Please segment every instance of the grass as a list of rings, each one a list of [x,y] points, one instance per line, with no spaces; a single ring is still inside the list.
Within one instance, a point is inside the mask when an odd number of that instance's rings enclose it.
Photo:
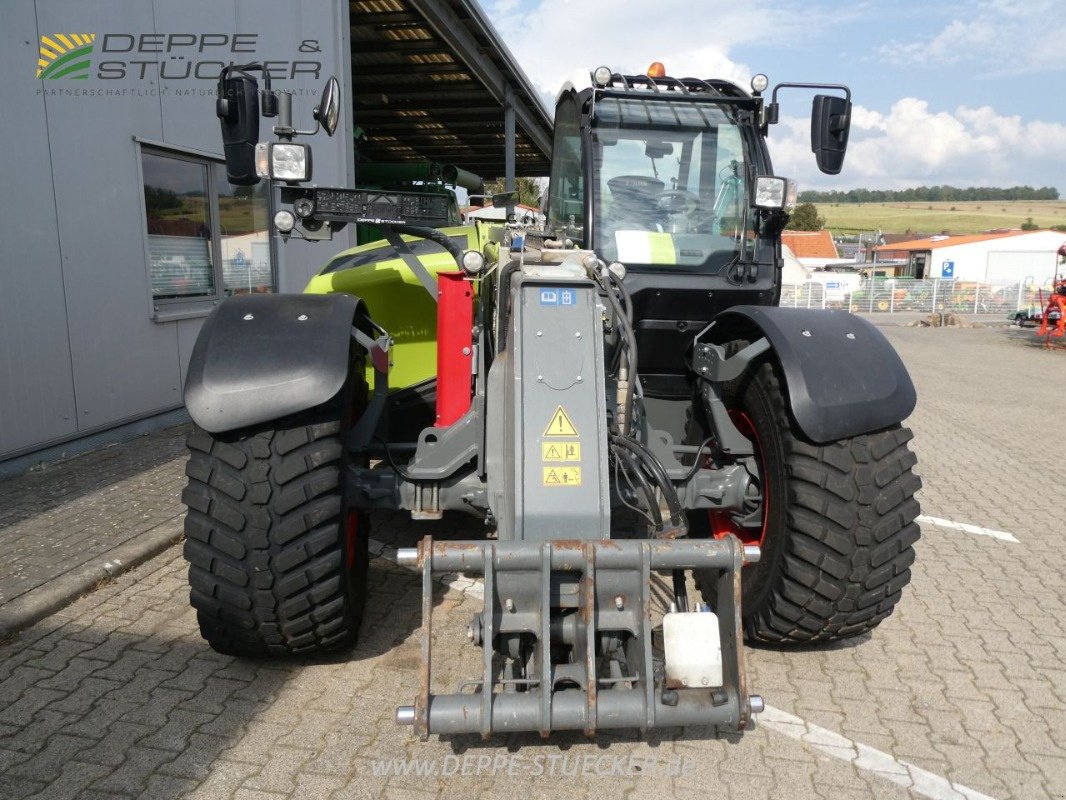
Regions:
[[[1030,218],[1041,229],[1066,224],[1066,200],[1053,201],[983,201],[961,202],[910,202],[855,204],[817,203],[818,214],[826,219],[826,227],[835,234],[841,234],[881,230],[886,233],[904,233],[908,231],[933,235],[945,231],[956,234],[977,233],[996,228],[1018,228]]]

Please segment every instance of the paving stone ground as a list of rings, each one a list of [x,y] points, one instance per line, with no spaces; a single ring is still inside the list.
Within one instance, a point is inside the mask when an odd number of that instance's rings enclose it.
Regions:
[[[174,526],[185,512],[179,496],[184,481],[179,459],[183,451],[187,426],[180,426],[44,467],[0,483],[0,607],[101,556],[112,549],[162,525]]]
[[[1066,545],[1056,508],[1060,501],[1059,411],[1066,383],[1066,353],[1048,353],[1030,345],[1032,333],[1013,330],[936,330],[883,327],[903,356],[919,386],[919,407],[911,420],[923,480],[923,514],[1010,532],[1018,543],[924,525],[913,581],[898,611],[869,637],[829,649],[793,651],[748,649],[749,683],[770,705],[815,726],[803,742],[765,724],[738,738],[695,728],[659,732],[650,737],[557,735],[545,742],[534,736],[416,740],[392,721],[395,705],[412,701],[417,681],[419,592],[417,576],[380,557],[372,561],[369,605],[357,647],[331,658],[290,662],[242,661],[216,655],[201,642],[188,604],[183,562],[176,548],[128,573],[0,646],[0,798],[328,798],[538,797],[862,798],[932,797],[1066,798]],[[448,620],[441,636],[451,642],[441,670],[449,680],[476,672],[477,652],[458,643],[469,615],[481,605],[472,581],[459,581],[439,589],[437,617]],[[145,467],[163,497],[113,493],[101,502],[125,525],[176,501],[182,461],[169,456]],[[905,789],[880,772],[837,757],[822,728],[926,770],[932,777]],[[424,528],[397,514],[377,514],[373,536],[392,546],[404,546],[428,531],[440,536],[475,535],[478,527],[458,518]],[[63,530],[74,536],[83,515],[71,507],[106,486],[92,484],[87,493],[73,490],[38,509],[29,504],[16,524],[26,534],[72,512]],[[423,759],[431,775],[387,773],[395,759]],[[614,759],[646,767],[641,774],[612,775]]]

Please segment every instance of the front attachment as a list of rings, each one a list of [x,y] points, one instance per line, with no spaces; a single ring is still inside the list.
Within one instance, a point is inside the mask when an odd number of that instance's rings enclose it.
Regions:
[[[544,736],[555,730],[582,730],[589,736],[602,729],[709,725],[742,731],[763,700],[746,692],[740,616],[740,572],[745,559],[758,560],[758,548],[743,546],[734,536],[719,540],[652,540],[435,542],[427,536],[416,549],[400,550],[400,561],[421,568],[423,587],[422,664],[419,694],[413,705],[398,708],[397,722],[413,725],[418,735],[538,731]],[[453,695],[432,693],[433,573],[481,574],[484,584],[484,608],[471,622],[467,638],[483,648],[481,674],[461,683]],[[671,610],[664,617],[665,638],[655,623],[651,573],[710,568],[719,574],[713,605],[688,612]]]

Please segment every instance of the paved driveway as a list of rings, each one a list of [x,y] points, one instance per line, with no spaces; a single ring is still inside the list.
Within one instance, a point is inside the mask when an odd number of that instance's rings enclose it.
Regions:
[[[239,661],[216,655],[201,642],[187,602],[183,563],[176,548],[110,583],[0,647],[0,798],[143,798],[551,797],[850,798],[871,797],[1066,798],[1066,545],[1060,516],[1062,399],[1066,385],[1066,353],[1048,353],[1030,345],[1031,332],[883,328],[911,368],[921,396],[912,424],[922,477],[923,530],[912,584],[897,612],[870,637],[831,649],[786,652],[748,649],[751,684],[770,704],[755,730],[741,737],[717,737],[705,729],[665,730],[644,741],[634,736],[511,736],[483,744],[477,737],[419,742],[392,722],[395,705],[412,701],[417,681],[419,590],[417,577],[381,556],[371,564],[371,599],[358,647],[331,660],[280,663]],[[462,580],[439,589],[454,637],[480,604],[477,584]],[[397,515],[378,514],[373,535],[386,546],[406,545],[426,530]],[[477,650],[451,643],[447,679],[476,673]],[[439,536],[464,535],[464,519],[450,519],[428,530]],[[114,499],[118,516],[149,500],[134,495]],[[180,457],[153,468],[180,474]]]

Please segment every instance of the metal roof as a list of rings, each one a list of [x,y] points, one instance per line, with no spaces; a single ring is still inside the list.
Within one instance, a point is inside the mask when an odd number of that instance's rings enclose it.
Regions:
[[[490,179],[505,175],[504,102],[510,97],[515,110],[517,176],[548,175],[553,118],[536,91],[474,0],[349,0],[354,124],[365,131],[367,139],[359,144],[360,155],[378,161],[434,161],[458,166]]]

